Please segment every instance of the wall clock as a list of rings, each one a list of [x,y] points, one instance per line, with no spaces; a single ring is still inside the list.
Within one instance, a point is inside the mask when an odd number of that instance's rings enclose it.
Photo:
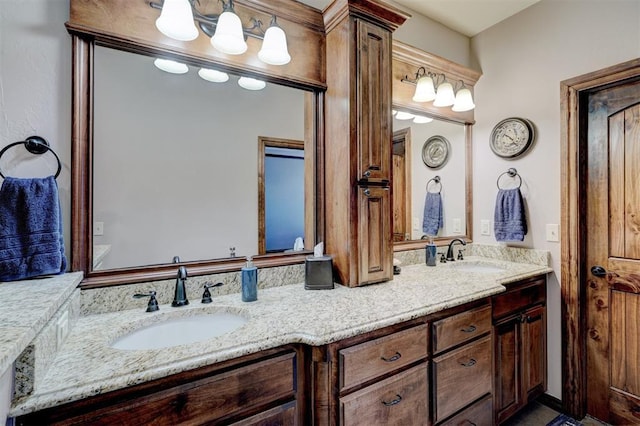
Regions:
[[[433,136],[426,140],[422,149],[422,158],[425,165],[432,169],[438,169],[444,166],[448,159],[451,150],[449,141],[445,137],[437,135],[438,136]]]
[[[523,118],[511,117],[503,120],[496,124],[491,133],[490,140],[490,146],[493,152],[497,155],[504,158],[514,158],[521,155],[527,151],[533,143],[535,136],[535,130],[532,122]]]

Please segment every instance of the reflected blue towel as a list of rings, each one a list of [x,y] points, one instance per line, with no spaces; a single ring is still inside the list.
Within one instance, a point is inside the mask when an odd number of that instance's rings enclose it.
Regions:
[[[427,192],[425,202],[423,216],[423,232],[428,235],[435,236],[443,225],[442,199],[440,193],[435,193]]]
[[[500,189],[497,195],[494,216],[494,228],[495,236],[497,241],[523,241],[524,237],[527,233],[527,226],[524,203],[519,187],[512,189]]]
[[[62,220],[56,180],[53,176],[44,178],[34,178],[30,179],[6,177],[0,188],[0,281],[13,281],[37,276],[63,273],[67,269],[62,228]]]

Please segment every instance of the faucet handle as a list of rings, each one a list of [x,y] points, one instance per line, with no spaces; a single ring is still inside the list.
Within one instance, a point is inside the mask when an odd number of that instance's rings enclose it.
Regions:
[[[138,293],[133,295],[133,298],[140,298],[149,297],[149,301],[147,307],[146,312],[152,312],[157,311],[159,310],[159,306],[156,297],[156,291],[151,290],[147,293]]]
[[[463,254],[464,250],[465,249],[459,249],[458,251],[457,260],[464,260]]]
[[[204,285],[204,291],[201,302],[201,303],[205,304],[213,302],[212,301],[211,292],[210,294],[209,288],[222,286],[225,283],[219,282],[214,284],[212,283],[208,283]]]
[[[437,252],[438,255],[439,253],[441,257],[440,258],[440,263],[445,263],[447,262],[446,255],[444,252]]]

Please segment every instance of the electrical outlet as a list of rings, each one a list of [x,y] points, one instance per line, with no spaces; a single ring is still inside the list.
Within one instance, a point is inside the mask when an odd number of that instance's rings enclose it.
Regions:
[[[490,220],[481,220],[481,235],[483,235],[487,236],[491,235],[490,222],[491,224]]]
[[[452,226],[452,232],[455,234],[460,234],[461,232],[461,219],[459,218],[454,218],[452,221],[453,225]]]
[[[62,343],[68,334],[69,332],[69,322],[68,311],[65,311],[60,317],[57,321],[56,335],[57,339],[57,347],[60,347]]]
[[[102,236],[104,233],[104,222],[94,222],[93,229],[93,235],[96,236]]]
[[[550,242],[558,242],[559,240],[559,229],[558,224],[547,224],[546,227],[546,240]]]

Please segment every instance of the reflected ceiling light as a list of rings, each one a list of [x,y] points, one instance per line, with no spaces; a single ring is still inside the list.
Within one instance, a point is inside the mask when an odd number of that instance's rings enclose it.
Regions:
[[[455,96],[453,86],[445,80],[438,85],[435,99],[433,105],[437,107],[441,107],[452,106],[455,101]]]
[[[433,118],[428,117],[420,115],[416,115],[413,120],[414,123],[418,124],[422,124],[429,123],[433,121]]]
[[[392,115],[394,115],[395,116],[397,112],[396,110],[392,109]]]
[[[471,110],[475,108],[471,92],[464,84],[463,81],[461,88],[457,91],[454,104],[451,110],[458,112],[462,112]]]
[[[154,65],[161,70],[169,73],[176,74],[183,74],[188,72],[188,65],[171,60],[167,59],[158,58],[154,60]]]
[[[188,0],[164,0],[160,17],[156,20],[155,25],[160,32],[170,38],[181,41],[190,41],[196,39],[199,34],[195,25],[191,5]]]
[[[222,83],[228,81],[230,77],[226,73],[211,69],[202,68],[198,71],[198,75],[203,79],[210,82],[218,83]]]
[[[249,90],[262,90],[266,85],[267,84],[263,81],[248,77],[240,77],[238,81],[238,84],[243,88]]]
[[[284,31],[278,24],[275,16],[271,17],[269,28],[265,32],[262,22],[255,18],[250,18],[250,27],[243,27],[240,19],[235,12],[233,0],[219,0],[223,7],[220,15],[200,13],[197,9],[195,4],[199,4],[199,0],[164,0],[164,3],[149,2],[150,6],[161,11],[160,17],[156,21],[157,28],[168,37],[182,41],[188,41],[197,38],[198,32],[194,22],[198,22],[199,27],[207,36],[211,37],[211,44],[217,50],[228,55],[238,55],[247,51],[246,37],[251,37],[263,40],[258,56],[262,62],[272,65],[285,65],[291,61],[287,45],[286,35]]]
[[[428,102],[433,101],[433,106],[440,107],[445,107],[452,106],[452,111],[459,112],[469,111],[475,108],[471,90],[465,86],[464,82],[460,79],[460,88],[456,91],[451,83],[447,81],[445,74],[441,73],[437,74],[427,71],[424,67],[420,67],[416,73],[415,78],[411,78],[407,75],[401,79],[401,82],[412,84],[416,86],[414,94],[412,98],[413,102]]]
[[[398,111],[395,117],[399,120],[409,120],[414,118],[415,116],[416,115],[403,111]]]
[[[273,65],[283,65],[289,63],[291,59],[291,57],[288,52],[286,36],[281,27],[277,24],[275,16],[272,16],[269,28],[266,30],[261,49],[258,54],[259,59],[263,62]]]

